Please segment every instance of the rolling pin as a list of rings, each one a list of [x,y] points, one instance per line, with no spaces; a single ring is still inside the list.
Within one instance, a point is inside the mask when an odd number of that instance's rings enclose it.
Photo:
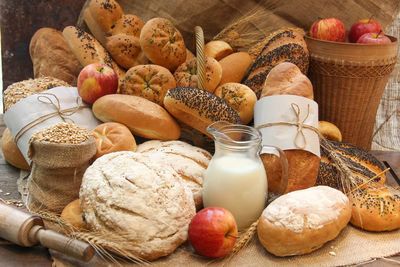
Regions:
[[[48,230],[44,228],[43,220],[38,216],[30,214],[10,205],[7,204],[0,201],[0,237],[19,245],[27,247],[33,246],[39,244],[50,249],[53,249],[59,252],[75,258],[79,260],[87,262],[94,256],[94,249],[89,244],[82,241],[70,238],[51,230]]]

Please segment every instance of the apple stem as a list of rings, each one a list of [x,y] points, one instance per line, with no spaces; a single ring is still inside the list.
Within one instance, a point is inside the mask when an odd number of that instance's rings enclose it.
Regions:
[[[380,30],[377,35],[376,37],[377,39],[382,32],[382,30]]]
[[[238,238],[236,239],[240,238],[240,236],[236,236],[228,234],[225,236],[229,237]]]

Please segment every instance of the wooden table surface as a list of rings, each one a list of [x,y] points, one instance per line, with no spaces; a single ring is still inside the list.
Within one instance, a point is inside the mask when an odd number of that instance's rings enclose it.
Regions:
[[[52,259],[47,249],[40,246],[26,248],[11,244],[1,239],[0,240],[0,267],[5,266],[9,267],[18,266],[41,267],[52,266]],[[15,168],[7,163],[4,158],[0,149],[0,198],[7,200],[20,200],[21,198],[19,193],[18,193],[16,181],[19,176],[19,169]],[[387,162],[396,174],[400,176],[400,151],[393,152],[381,151],[372,151],[371,153],[383,162]],[[400,266],[400,253],[399,256],[394,256],[387,259],[377,259],[375,261],[356,266],[379,267]],[[388,183],[392,185],[397,185],[390,173],[387,173]],[[2,115],[0,115],[0,134],[2,134],[5,128]]]

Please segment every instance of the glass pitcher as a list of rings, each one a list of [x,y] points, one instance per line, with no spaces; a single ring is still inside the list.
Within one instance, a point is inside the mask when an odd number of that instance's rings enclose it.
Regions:
[[[284,193],[287,183],[287,160],[283,151],[275,147],[262,145],[262,137],[260,131],[252,127],[238,124],[232,124],[222,121],[218,121],[208,126],[207,131],[214,137],[215,147],[215,152],[209,164],[204,176],[203,187],[203,201],[204,207],[222,207],[230,211],[233,215],[240,231],[248,227],[259,218],[266,205],[268,190],[267,178],[264,166],[260,157],[261,153],[273,153],[280,156],[283,172],[282,183],[280,192]]]

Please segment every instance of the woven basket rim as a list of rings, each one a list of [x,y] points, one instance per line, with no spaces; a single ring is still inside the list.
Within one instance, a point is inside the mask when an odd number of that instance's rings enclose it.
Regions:
[[[395,37],[390,35],[385,35],[391,39],[392,43],[388,44],[366,44],[352,43],[347,41],[345,42],[338,42],[332,41],[322,40],[315,38],[312,37],[307,34],[303,37],[306,39],[314,40],[314,41],[326,44],[330,44],[340,46],[351,46],[359,48],[361,46],[367,47],[380,46],[391,46],[397,43],[398,41],[399,40]]]

